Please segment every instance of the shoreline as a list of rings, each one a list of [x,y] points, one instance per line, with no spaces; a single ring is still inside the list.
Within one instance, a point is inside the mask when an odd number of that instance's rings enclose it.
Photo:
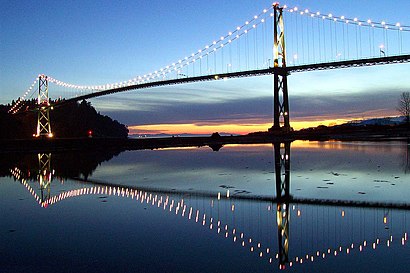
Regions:
[[[133,150],[156,149],[178,147],[197,147],[208,146],[217,152],[223,145],[232,144],[262,144],[282,142],[291,142],[296,140],[315,141],[401,141],[410,142],[410,130],[406,128],[402,130],[397,130],[378,132],[371,132],[368,130],[361,130],[354,132],[303,132],[299,131],[284,133],[270,133],[266,132],[252,133],[247,135],[233,136],[223,136],[215,135],[207,137],[175,137],[153,138],[82,138],[75,138],[31,139],[7,140],[0,140],[1,149],[0,153],[25,152],[60,152],[76,150],[109,150],[120,151]]]

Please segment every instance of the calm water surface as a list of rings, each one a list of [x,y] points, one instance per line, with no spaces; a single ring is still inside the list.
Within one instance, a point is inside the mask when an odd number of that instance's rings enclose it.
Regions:
[[[297,142],[288,144],[250,145],[226,145],[216,152],[209,147],[130,151],[120,153],[96,152],[45,154],[1,154],[0,181],[0,272],[337,272],[407,272],[410,265],[409,231],[410,225],[410,179],[409,144],[402,142]]]

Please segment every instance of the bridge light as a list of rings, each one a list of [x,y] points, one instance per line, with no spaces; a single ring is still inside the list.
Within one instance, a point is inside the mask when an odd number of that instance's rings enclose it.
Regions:
[[[384,26],[386,23],[385,21],[382,21],[381,24],[382,25]]]
[[[358,20],[358,18],[354,18],[354,22],[357,22]]]
[[[248,25],[249,23],[249,21],[246,21],[245,24]]]
[[[331,18],[334,16],[332,14],[328,14],[328,17]]]

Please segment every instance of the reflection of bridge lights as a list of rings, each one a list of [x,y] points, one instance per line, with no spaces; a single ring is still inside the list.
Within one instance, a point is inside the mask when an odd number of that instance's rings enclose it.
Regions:
[[[65,192],[60,194],[61,198],[55,197],[51,198],[44,202],[38,201],[42,207],[46,207],[57,202],[69,197],[99,193],[104,194],[110,193],[110,195],[134,198],[151,205],[160,207],[164,200],[165,200],[164,210],[165,209],[172,205],[176,215],[179,214],[184,215],[187,205],[184,199],[176,200],[167,196],[163,196],[142,191],[119,187],[106,187],[98,187],[84,188]],[[274,256],[279,260],[279,253],[273,253],[270,255],[270,248],[266,247],[266,256],[262,247],[262,243],[258,242],[257,238],[249,238],[244,239],[244,232],[239,232],[236,228],[232,228],[231,232],[229,230],[229,225],[218,219],[218,233],[222,233],[225,238],[229,238],[229,233],[233,234],[232,238],[234,242],[238,241],[236,234],[240,234],[241,238],[241,245],[245,248],[245,241],[250,252],[256,252],[256,255],[267,260],[272,264],[273,258],[269,256]],[[310,254],[306,254],[289,261],[290,267],[295,261],[299,264],[310,262],[318,261],[314,256],[325,258],[327,254],[318,250]],[[349,247],[338,246],[336,249],[328,248],[327,251],[332,256],[339,256],[343,253],[350,254],[354,248],[354,244],[352,242]],[[205,213],[201,213],[200,210],[196,210],[197,217],[201,219],[202,225],[206,224],[206,219],[208,219],[210,224],[209,227],[212,230],[213,217],[207,217]],[[397,242],[404,246],[408,236],[406,231]],[[376,249],[381,240],[378,238],[373,242],[371,244],[373,249]],[[361,245],[360,243],[359,251],[361,252],[368,243],[365,239]],[[393,236],[391,236],[386,244],[390,247],[393,241]],[[18,174],[18,170],[11,170],[12,173]],[[188,210],[192,213],[193,209],[191,205]],[[27,189],[30,191],[31,187],[27,185]],[[224,227],[224,232],[222,232],[222,227]],[[225,203],[228,204],[229,200]]]

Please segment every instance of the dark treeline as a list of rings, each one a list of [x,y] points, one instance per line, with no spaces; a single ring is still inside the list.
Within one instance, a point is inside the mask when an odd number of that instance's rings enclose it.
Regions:
[[[58,101],[51,101],[51,104],[56,105],[54,109],[50,111],[51,126],[53,135],[59,138],[87,137],[91,131],[93,137],[108,137],[125,138],[129,135],[127,127],[119,122],[97,112],[91,103],[83,100],[82,102],[74,102],[58,108]],[[37,121],[37,112],[29,110],[22,113],[13,115],[7,113],[11,105],[0,105],[0,139],[23,139],[32,138],[36,131]],[[36,109],[36,99],[24,102],[23,109]]]

